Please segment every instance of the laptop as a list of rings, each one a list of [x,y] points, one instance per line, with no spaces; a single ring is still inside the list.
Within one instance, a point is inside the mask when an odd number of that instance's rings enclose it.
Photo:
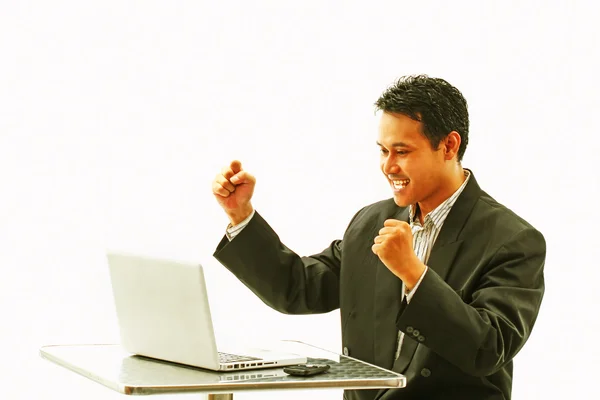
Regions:
[[[217,371],[230,371],[276,367],[306,363],[308,358],[295,354],[288,354],[259,348],[244,350],[242,354],[223,353],[218,351],[211,316],[202,265],[119,253],[108,253],[107,256],[122,345],[127,352],[143,356],[207,369]]]

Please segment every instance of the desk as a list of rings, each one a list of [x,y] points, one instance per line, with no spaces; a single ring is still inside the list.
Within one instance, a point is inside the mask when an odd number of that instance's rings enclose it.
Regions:
[[[354,389],[398,388],[405,387],[406,381],[404,376],[361,361],[299,342],[287,341],[280,344],[275,349],[306,355],[310,363],[325,362],[332,366],[328,372],[310,377],[295,377],[285,374],[282,368],[273,368],[232,372],[216,372],[133,355],[126,352],[118,345],[58,345],[41,347],[40,354],[43,358],[57,364],[125,395],[145,395],[175,393],[205,393],[208,399],[217,400],[233,399],[233,392],[264,390],[323,388]]]

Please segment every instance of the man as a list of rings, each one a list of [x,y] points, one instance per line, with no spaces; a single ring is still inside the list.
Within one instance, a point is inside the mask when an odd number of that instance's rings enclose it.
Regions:
[[[403,77],[384,92],[375,105],[382,111],[377,143],[381,152],[381,169],[393,193],[393,198],[364,207],[354,215],[342,239],[333,241],[322,253],[302,258],[282,244],[276,234],[250,203],[256,180],[235,161],[214,178],[213,193],[231,222],[214,256],[270,306],[284,313],[296,314],[321,313],[340,308],[341,316],[343,353],[406,375],[408,384],[404,389],[345,391],[346,399],[511,399],[512,360],[527,340],[536,319],[544,291],[543,267],[545,258],[545,240],[539,231],[481,190],[472,172],[462,168],[461,161],[468,142],[468,120],[467,103],[460,92],[444,80],[425,76]]]

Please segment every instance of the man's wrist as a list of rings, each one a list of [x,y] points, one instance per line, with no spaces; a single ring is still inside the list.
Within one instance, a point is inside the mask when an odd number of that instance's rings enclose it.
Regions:
[[[250,204],[249,206],[243,209],[244,210],[237,211],[228,215],[230,222],[230,227],[234,227],[239,224],[245,220],[252,214],[254,210],[252,206]]]
[[[420,280],[427,268],[419,259],[419,263],[417,267],[410,269],[411,273],[407,274],[407,275],[403,280],[405,287],[406,291],[408,292],[412,291],[417,284]]]
[[[253,210],[252,213],[245,219],[238,224],[234,226],[230,223],[227,228],[226,230],[226,234],[227,238],[231,241],[232,240],[248,225],[250,221],[253,217],[255,213]]]

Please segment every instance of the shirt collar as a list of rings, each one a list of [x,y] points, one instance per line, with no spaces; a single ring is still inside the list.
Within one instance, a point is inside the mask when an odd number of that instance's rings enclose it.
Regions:
[[[436,227],[440,227],[443,223],[447,215],[459,196],[466,186],[471,175],[470,171],[464,168],[464,174],[466,178],[462,185],[448,198],[423,218],[424,224],[430,219]],[[416,213],[418,209],[418,204],[411,204],[409,210],[409,221],[411,225],[415,222],[420,224],[417,218],[416,222],[415,219]]]

